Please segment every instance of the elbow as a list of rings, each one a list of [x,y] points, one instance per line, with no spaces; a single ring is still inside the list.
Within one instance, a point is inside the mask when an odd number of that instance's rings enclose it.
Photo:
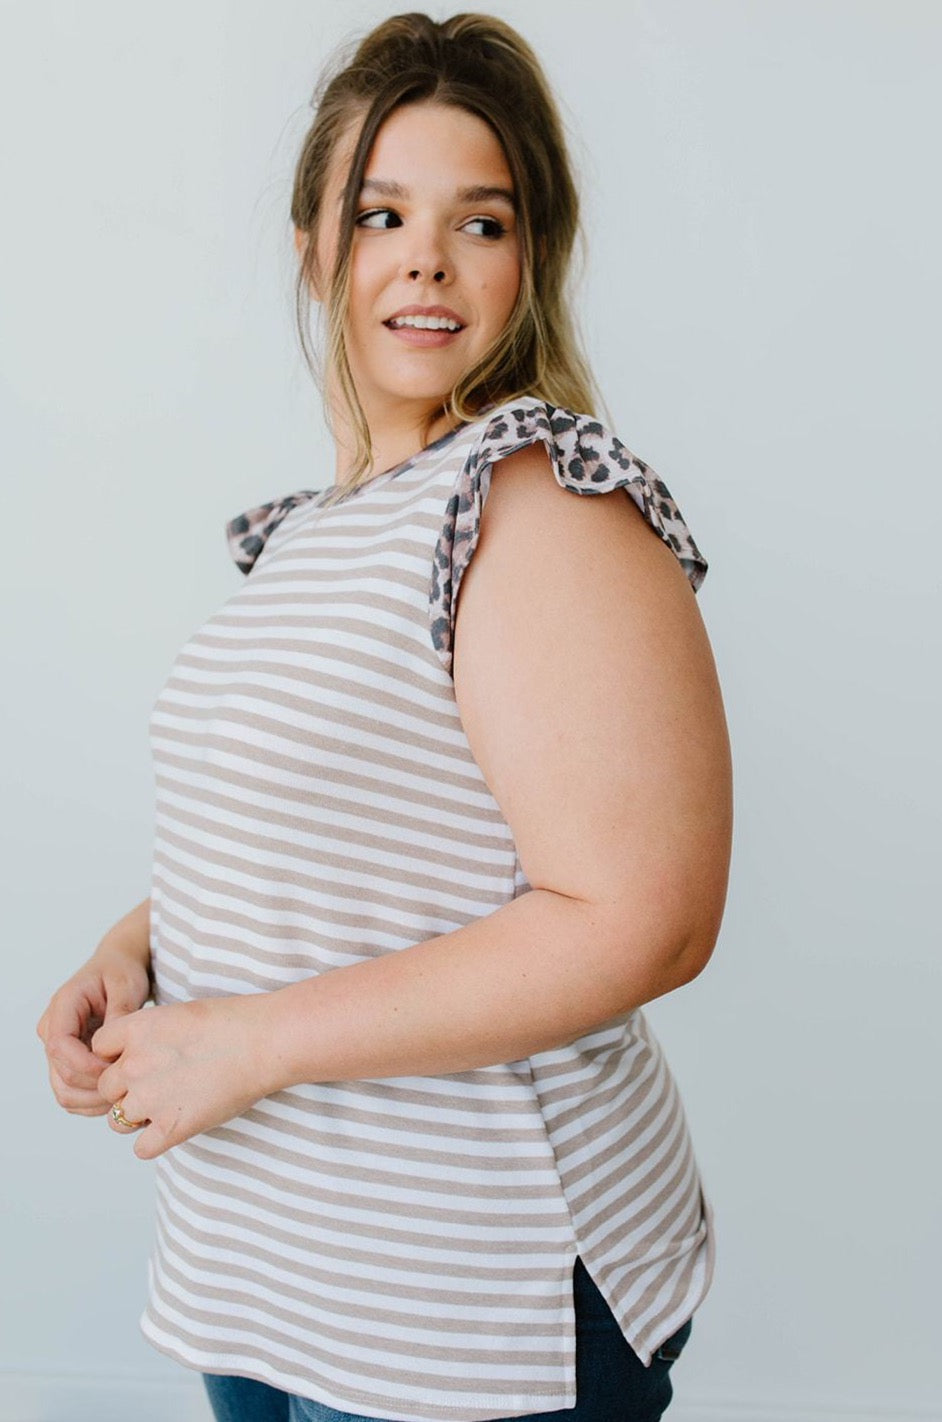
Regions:
[[[682,986],[696,978],[708,965],[719,937],[725,904],[725,890],[709,906],[701,905],[700,912],[685,925],[684,929],[675,939],[677,946],[671,956],[673,970],[677,978],[675,986]]]
[[[704,971],[712,956],[719,934],[719,923],[714,921],[707,924],[700,923],[676,930],[664,936],[657,946],[651,945],[649,960],[647,1001],[662,996],[690,983]]]
[[[674,963],[674,969],[677,981],[672,986],[680,987],[692,981],[703,972],[710,960],[718,937],[718,929],[708,934],[692,934],[680,949]]]
[[[608,932],[601,935],[608,971],[599,975],[599,981],[607,981],[607,991],[612,994],[616,1012],[628,1011],[690,983],[704,971],[712,957],[719,936],[725,904],[725,885],[722,893],[681,895],[658,892],[648,894],[645,899],[608,905]],[[597,935],[600,906],[596,903],[592,923]]]
[[[719,931],[698,931],[665,933],[660,936],[621,932],[614,941],[619,945],[608,961],[611,970],[605,975],[608,995],[606,1017],[632,1011],[693,981],[708,966]]]
[[[682,986],[696,978],[707,966],[711,958],[719,936],[725,905],[725,883],[722,892],[715,894],[708,900],[699,904],[675,939],[677,946],[673,955],[673,966],[678,978],[676,986]]]
[[[725,910],[728,880],[728,855],[726,863],[711,876],[711,881],[699,885],[699,891],[683,899],[668,900],[662,897],[662,919],[661,958],[667,970],[675,978],[670,987],[678,987],[690,982],[702,973],[710,961],[719,937]]]

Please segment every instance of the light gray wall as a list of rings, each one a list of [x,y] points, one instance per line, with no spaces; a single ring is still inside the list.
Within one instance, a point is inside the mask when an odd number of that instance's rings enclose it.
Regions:
[[[737,773],[737,831],[729,904],[719,948],[702,978],[649,1010],[679,1078],[718,1226],[718,1275],[677,1376],[676,1422],[938,1417],[939,1075],[937,1052],[939,773],[938,567],[939,563],[939,5],[902,0],[636,0],[615,6],[523,0],[494,7],[532,40],[562,95],[583,174],[590,261],[582,316],[618,433],[668,481],[712,567],[700,597],[725,686]],[[49,992],[148,889],[152,791],[146,719],[177,647],[240,581],[224,547],[223,522],[252,503],[330,480],[321,416],[292,339],[288,204],[292,166],[318,64],[337,38],[392,11],[377,5],[172,0],[161,5],[0,3],[0,176],[4,216],[0,276],[4,627],[3,853],[6,954],[2,1087],[6,1136],[0,1422],[205,1416],[193,1378],[149,1350],[136,1333],[151,1229],[151,1173],[102,1122],[68,1118],[48,1094],[33,1026]]]

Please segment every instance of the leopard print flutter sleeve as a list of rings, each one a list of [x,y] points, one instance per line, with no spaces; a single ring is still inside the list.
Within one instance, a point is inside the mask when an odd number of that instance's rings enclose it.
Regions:
[[[697,546],[667,486],[650,467],[593,417],[577,414],[532,398],[509,403],[490,413],[459,474],[435,550],[430,592],[430,621],[433,645],[447,672],[452,673],[455,606],[461,581],[476,545],[493,463],[539,440],[546,447],[557,483],[579,495],[603,494],[623,487],[660,538],[672,549],[696,592],[704,579],[708,565]]]

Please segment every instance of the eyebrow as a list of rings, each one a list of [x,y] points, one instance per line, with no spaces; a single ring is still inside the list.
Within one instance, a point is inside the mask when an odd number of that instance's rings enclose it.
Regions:
[[[507,203],[511,208],[516,209],[516,200],[513,192],[505,187],[488,185],[475,185],[458,189],[456,194],[457,200],[461,203],[477,203],[501,200]],[[408,189],[399,183],[375,178],[364,178],[361,191],[392,198],[406,199],[409,195]],[[341,201],[345,193],[341,195]]]

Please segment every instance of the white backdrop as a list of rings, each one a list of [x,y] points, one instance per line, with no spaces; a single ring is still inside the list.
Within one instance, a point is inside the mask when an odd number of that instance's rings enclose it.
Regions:
[[[736,765],[736,840],[727,919],[712,963],[699,980],[649,1009],[678,1077],[718,1225],[718,1274],[676,1378],[675,1422],[863,1422],[942,1417],[938,1338],[940,1072],[937,1052],[939,777],[938,583],[940,508],[938,73],[942,7],[930,0],[624,0],[618,5],[521,0],[492,7],[533,41],[563,99],[583,180],[590,257],[582,318],[618,434],[667,480],[712,567],[700,597],[724,683]],[[151,1230],[151,1172],[103,1122],[68,1117],[51,1100],[33,1027],[49,992],[148,889],[152,793],[146,719],[178,646],[241,580],[225,549],[223,522],[248,505],[332,479],[320,414],[292,336],[289,189],[314,77],[334,42],[394,11],[378,4],[166,0],[158,9],[108,0],[1,0],[0,14],[2,232],[0,370],[4,531],[3,859],[6,952],[2,1084],[5,1128],[0,1422],[106,1422],[206,1416],[195,1378],[151,1351],[137,1334]]]

